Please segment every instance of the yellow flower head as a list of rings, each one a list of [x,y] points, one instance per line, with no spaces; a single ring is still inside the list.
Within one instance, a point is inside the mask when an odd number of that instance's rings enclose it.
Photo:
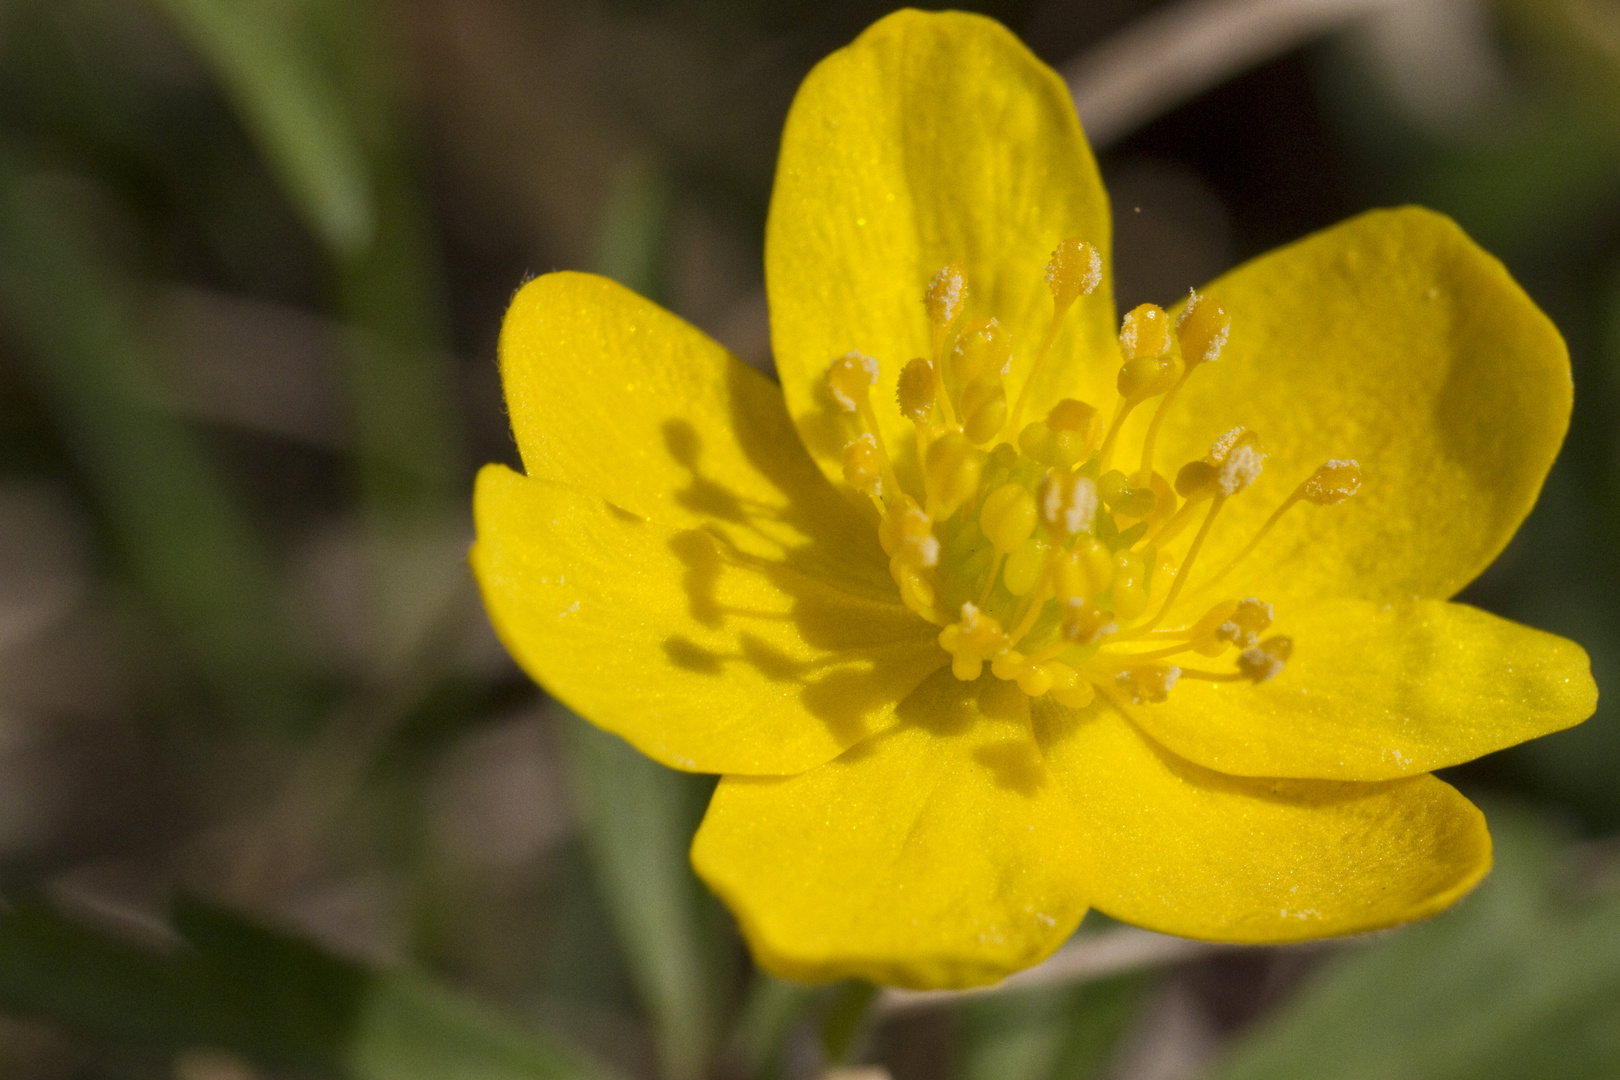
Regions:
[[[1491,846],[1480,812],[1430,771],[1578,722],[1596,705],[1585,653],[1573,643],[1446,601],[1494,558],[1532,505],[1566,429],[1572,392],[1560,336],[1498,264],[1444,217],[1415,208],[1369,213],[1240,267],[1168,310],[1143,304],[1116,323],[1109,283],[1109,206],[1063,83],[1001,27],[979,16],[906,12],[887,17],[810,73],[788,117],[768,226],[766,266],[779,389],[670,314],[597,276],[552,273],[525,286],[510,307],[499,347],[507,399],[527,476],[491,465],[478,478],[473,563],[496,628],[523,666],[569,706],[671,767],[724,774],[692,849],[697,872],[734,910],[760,964],[781,975],[951,987],[991,981],[1047,955],[1088,908],[1171,934],[1238,942],[1282,942],[1379,928],[1442,910],[1487,872]]]

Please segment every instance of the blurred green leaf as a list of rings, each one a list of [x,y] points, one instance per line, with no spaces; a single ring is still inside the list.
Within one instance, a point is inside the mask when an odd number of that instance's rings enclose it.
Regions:
[[[612,1080],[612,1074],[555,1037],[518,1024],[418,974],[376,970],[326,952],[313,943],[256,925],[225,910],[188,900],[176,906],[174,924],[184,943],[164,952],[142,949],[76,924],[38,901],[24,901],[0,915],[0,1005],[14,1012],[47,1016],[101,1042],[174,1050],[199,1046],[231,1050],[265,1065],[351,1080]]]
[[[670,181],[652,160],[633,157],[620,167],[606,198],[597,229],[591,269],[610,278],[648,298],[661,301],[664,293],[663,267],[673,196]]]
[[[1313,980],[1295,1000],[1243,1042],[1218,1076],[1223,1080],[1461,1080],[1484,1077],[1499,1080],[1611,1078],[1620,1059],[1620,891],[1582,895],[1568,865],[1561,865],[1559,839],[1543,821],[1499,810],[1491,815],[1497,865],[1486,883],[1452,912],[1351,949]]]
[[[793,1029],[802,1022],[817,1004],[825,1001],[835,989],[824,986],[809,986],[779,980],[756,968],[727,1046],[728,1057],[742,1076],[750,1078],[776,1076],[783,1071],[785,1044]]]
[[[969,999],[960,1008],[961,1031],[955,1080],[1080,1080],[1101,1075],[1118,1040],[1134,1016],[1149,978],[1131,973],[1085,986],[1017,991]]]
[[[576,796],[597,887],[607,904],[632,980],[653,1024],[665,1080],[687,1080],[704,1074],[716,1047],[722,1009],[721,992],[732,956],[722,910],[693,874],[686,853],[713,788],[715,778],[675,772],[647,759],[627,743],[568,713],[564,726]]]
[[[154,382],[130,283],[117,276],[97,248],[93,210],[76,202],[71,181],[51,174],[28,173],[11,160],[0,159],[0,306],[25,347],[18,351],[105,511],[124,559],[154,606],[204,673],[240,713],[284,724],[300,704],[292,697],[299,656],[280,609],[268,560],[192,433],[165,407],[162,389]]]
[[[338,89],[315,62],[295,5],[271,0],[157,0],[195,47],[213,64],[294,201],[315,232],[336,252],[353,255],[371,244],[376,224],[366,162],[348,122],[349,113]]]

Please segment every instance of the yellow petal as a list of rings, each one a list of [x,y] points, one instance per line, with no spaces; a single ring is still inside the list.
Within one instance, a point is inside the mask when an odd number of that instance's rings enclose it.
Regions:
[[[1236,778],[1200,767],[1157,745],[1105,703],[1075,714],[1042,702],[1036,712],[1036,730],[1050,766],[1068,793],[1086,864],[1089,903],[1110,916],[1158,931],[1201,939],[1250,943],[1286,942],[1376,929],[1432,915],[1471,889],[1490,868],[1490,841],[1481,813],[1452,788],[1429,774],[1381,783]]]
[[[940,663],[930,627],[901,608],[871,521],[828,485],[798,445],[777,389],[694,328],[605,278],[555,273],[532,281],[515,298],[502,330],[500,356],[507,402],[530,483],[497,468],[481,474],[476,501],[479,540],[472,556],[491,615],[509,648],[527,670],[572,707],[667,764],[701,771],[794,772],[826,760],[885,723],[894,703]]]
[[[890,723],[896,703],[945,660],[932,637],[937,631],[901,607],[891,587],[885,599],[850,591],[801,567],[794,549],[774,559],[747,554],[723,538],[725,533],[635,515],[597,496],[488,465],[479,476],[474,498],[478,538],[471,557],[488,612],[504,644],[527,672],[570,707],[668,766],[695,771],[782,774],[813,767]]]
[[[1594,712],[1597,696],[1585,651],[1569,640],[1509,622],[1465,605],[1433,601],[1383,605],[1362,601],[1326,601],[1279,611],[1274,630],[1293,637],[1293,652],[1281,676],[1261,685],[1180,680],[1165,703],[1128,708],[1133,719],[1166,747],[1209,768],[1242,775],[1378,780],[1433,771],[1578,723]],[[1195,666],[1220,668],[1223,661],[1196,662]]]
[[[1081,237],[1096,246],[1107,266],[1110,225],[1106,196],[1064,83],[1003,27],[978,15],[906,11],[889,15],[815,68],[802,85],[786,122],[767,229],[766,269],[776,361],[789,407],[812,452],[829,476],[839,477],[843,419],[822,381],[829,362],[854,349],[877,358],[883,372],[872,398],[890,445],[909,455],[911,426],[894,407],[898,371],[912,357],[931,356],[931,331],[922,302],[933,274],[950,262],[965,267],[970,294],[964,318],[994,317],[1012,329],[1015,355],[1007,387],[1013,402],[1051,317],[1052,301],[1043,273],[1053,250],[1066,237]],[[1112,301],[1106,275],[1103,284],[1071,310],[1027,412],[1038,419],[1061,394],[1084,392],[1077,373],[1084,364],[1094,390],[1109,386],[1118,357]]]
[[[1338,506],[1299,505],[1220,588],[1272,598],[1346,595],[1375,600],[1450,597],[1494,559],[1533,504],[1566,431],[1572,394],[1567,352],[1557,331],[1496,260],[1479,248],[1450,220],[1425,209],[1405,208],[1367,213],[1250,262],[1217,280],[1205,290],[1233,316],[1229,340],[1219,362],[1199,370],[1170,414],[1161,442],[1168,467],[1202,455],[1223,430],[1239,422],[1258,431],[1269,456],[1259,483],[1230,501],[1201,561],[1207,573],[1236,551],[1299,482],[1328,458],[1357,459],[1365,475],[1361,493]]]
[[[1085,912],[1067,803],[1042,761],[1028,726],[1028,700],[1013,685],[989,678],[962,684],[943,671],[921,687],[901,708],[905,723],[814,770],[790,779],[724,778],[693,844],[692,859],[699,874],[736,914],[758,962],[780,976],[809,982],[851,976],[916,988],[984,984],[1042,959],[1068,936]]]
[[[600,496],[635,515],[699,527],[718,521],[735,531],[739,543],[763,554],[814,543],[818,572],[887,595],[894,591],[870,513],[858,513],[822,478],[796,441],[777,387],[688,323],[608,279],[580,273],[554,273],[530,281],[515,297],[503,322],[499,351],[504,394],[526,473]]]

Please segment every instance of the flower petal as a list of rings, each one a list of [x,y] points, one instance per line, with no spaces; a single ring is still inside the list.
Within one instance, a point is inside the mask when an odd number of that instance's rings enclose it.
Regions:
[[[1579,723],[1595,711],[1597,694],[1585,652],[1574,642],[1502,619],[1465,605],[1433,601],[1383,605],[1362,601],[1326,601],[1280,613],[1275,629],[1292,637],[1294,650],[1281,676],[1262,685],[1181,679],[1165,703],[1127,709],[1134,720],[1169,749],[1206,767],[1240,775],[1332,779],[1379,780],[1433,771]]]
[[[1572,389],[1566,349],[1557,331],[1502,267],[1447,218],[1420,208],[1370,212],[1252,261],[1217,280],[1205,291],[1233,317],[1223,358],[1191,379],[1165,424],[1161,469],[1203,455],[1217,436],[1236,423],[1258,431],[1269,455],[1261,481],[1226,505],[1203,558],[1206,573],[1236,552],[1291,490],[1327,458],[1357,459],[1366,477],[1360,493],[1340,506],[1298,505],[1221,586],[1229,592],[1275,597],[1354,596],[1373,600],[1446,599],[1475,577],[1500,551],[1533,504],[1568,427]]]
[[[479,476],[474,498],[478,537],[470,557],[496,631],[523,669],[570,707],[666,765],[691,771],[784,774],[810,769],[891,723],[896,704],[944,661],[930,627],[897,603],[851,593],[799,565],[796,549],[775,560],[742,552],[719,532],[640,517],[597,496],[488,465]]]
[[[736,915],[759,963],[782,977],[812,981],[859,975],[876,982],[919,987],[965,986],[990,982],[1043,958],[1066,938],[1085,912],[1068,805],[1046,768],[1029,730],[1027,699],[1013,685],[989,678],[966,684],[941,671],[902,705],[903,724],[800,776],[784,779],[724,778],[693,844],[693,866]]]
[[[1036,711],[1035,728],[1048,761],[1069,796],[1087,867],[1089,902],[1099,910],[1127,922],[1180,936],[1243,943],[1278,943],[1372,930],[1432,915],[1471,889],[1490,868],[1490,842],[1482,814],[1454,789],[1429,775],[1379,783],[1237,778],[1203,768],[1164,750],[1102,701],[1083,712],[1068,712],[1043,701]]]
[[[776,388],[694,328],[604,277],[553,273],[525,285],[510,307],[500,341],[503,383],[529,481],[496,467],[481,473],[475,505],[479,536],[472,558],[492,617],[511,651],[531,674],[575,709],[667,764],[702,771],[795,772],[829,759],[886,723],[894,704],[942,662],[930,626],[901,607],[871,520],[828,485],[799,447]]]
[[[940,267],[953,262],[965,267],[970,294],[964,318],[994,317],[1011,329],[1016,353],[1007,387],[1009,405],[1015,400],[1051,318],[1052,302],[1043,271],[1057,243],[1070,236],[1086,239],[1108,260],[1110,221],[1106,196],[1065,84],[1001,25],[974,14],[905,11],[889,15],[811,71],[798,93],[785,126],[766,237],[766,271],[775,358],[789,407],[812,453],[829,477],[839,478],[845,421],[822,383],[829,362],[855,349],[879,359],[883,373],[873,392],[874,407],[890,446],[909,454],[911,427],[893,406],[898,371],[912,357],[932,355],[931,331],[923,304],[924,289]],[[1118,351],[1107,275],[1099,288],[1069,312],[1026,415],[1038,419],[1062,393],[1089,392],[1077,373],[1083,368],[1110,397]],[[1113,360],[1100,366],[1087,361],[1099,355]]]

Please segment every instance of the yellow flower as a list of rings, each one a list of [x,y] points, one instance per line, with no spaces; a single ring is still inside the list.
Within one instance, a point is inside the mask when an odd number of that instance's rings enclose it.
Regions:
[[[1237,268],[1170,312],[1145,304],[1117,327],[1108,279],[1109,207],[1063,83],[1003,29],[975,15],[906,12],[887,17],[808,76],[787,120],[767,233],[766,268],[780,390],[680,320],[603,278],[561,272],[532,281],[514,298],[499,344],[505,391],[527,476],[491,465],[478,478],[473,563],[498,632],[525,669],[571,707],[671,767],[724,774],[692,849],[695,868],[735,913],[759,963],[782,976],[814,980],[849,975],[916,987],[980,984],[1042,959],[1071,933],[1088,906],[1154,930],[1231,942],[1280,942],[1367,930],[1433,914],[1467,892],[1489,868],[1491,844],[1479,811],[1429,772],[1580,721],[1596,704],[1586,656],[1577,645],[1446,600],[1494,559],[1533,503],[1566,430],[1572,387],[1560,335],[1502,269],[1444,217],[1415,208],[1369,213]]]

